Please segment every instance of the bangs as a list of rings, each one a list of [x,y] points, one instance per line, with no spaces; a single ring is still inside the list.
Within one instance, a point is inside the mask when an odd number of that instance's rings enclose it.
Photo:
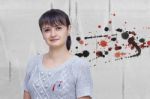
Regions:
[[[68,16],[64,13],[59,10],[53,10],[49,11],[42,15],[40,19],[39,20],[39,25],[41,30],[44,25],[49,25],[53,27],[61,25],[63,25],[67,27],[71,24],[70,23]]]
[[[60,17],[56,16],[58,17],[53,16],[55,17],[52,16],[51,17],[47,17],[43,18],[40,22],[40,25],[41,27],[45,25],[49,25],[54,27],[57,26],[62,25],[67,26],[66,21],[64,18]]]

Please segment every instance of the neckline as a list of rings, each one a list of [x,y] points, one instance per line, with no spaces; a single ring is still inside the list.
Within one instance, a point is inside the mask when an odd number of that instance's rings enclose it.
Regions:
[[[77,56],[74,55],[67,60],[63,63],[55,67],[51,68],[46,68],[46,66],[44,66],[43,61],[44,54],[43,53],[40,57],[40,66],[39,66],[42,71],[46,71],[47,72],[52,71],[56,71],[61,69],[65,67],[70,63],[74,60],[73,59],[77,57]]]

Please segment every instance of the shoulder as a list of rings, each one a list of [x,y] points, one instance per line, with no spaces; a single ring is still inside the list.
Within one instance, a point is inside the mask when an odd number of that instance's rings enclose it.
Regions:
[[[27,72],[31,72],[36,65],[37,65],[40,60],[41,55],[36,55],[32,56],[28,58],[26,70]]]
[[[77,56],[76,57],[74,61],[74,64],[72,65],[72,69],[74,72],[78,72],[84,70],[90,69],[90,64],[88,60],[84,58],[81,58]]]
[[[86,67],[90,65],[89,61],[87,59],[78,57],[79,56],[76,56],[75,65],[77,65],[73,67]]]
[[[31,56],[28,60],[28,65],[31,65],[37,63],[40,59],[41,55],[33,55],[35,56]]]

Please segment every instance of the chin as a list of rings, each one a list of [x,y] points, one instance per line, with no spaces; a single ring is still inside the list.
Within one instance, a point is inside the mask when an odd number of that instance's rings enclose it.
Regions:
[[[64,45],[60,44],[48,44],[49,47],[58,48]]]

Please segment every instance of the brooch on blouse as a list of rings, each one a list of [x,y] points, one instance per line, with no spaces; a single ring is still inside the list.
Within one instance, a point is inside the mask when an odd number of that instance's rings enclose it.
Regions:
[[[52,89],[52,91],[55,91],[56,87],[58,89],[62,89],[62,82],[64,81],[57,81],[53,84]]]

